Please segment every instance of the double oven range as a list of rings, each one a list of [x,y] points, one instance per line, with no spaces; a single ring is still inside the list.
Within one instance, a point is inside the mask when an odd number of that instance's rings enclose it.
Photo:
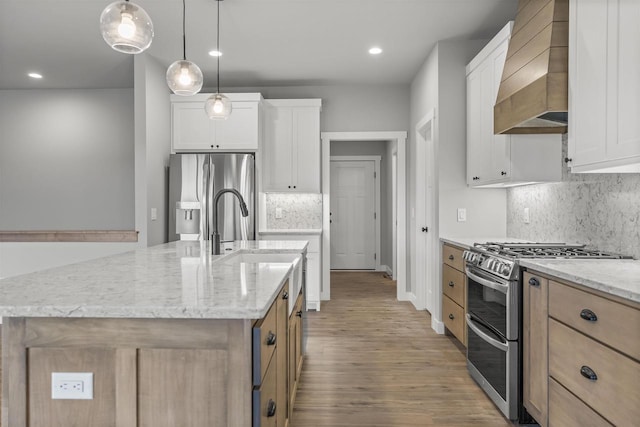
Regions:
[[[522,405],[522,274],[518,259],[526,258],[624,258],[620,256],[587,249],[582,245],[523,243],[486,243],[475,245],[463,253],[467,278],[467,366],[471,375],[508,419],[526,423],[533,421]]]

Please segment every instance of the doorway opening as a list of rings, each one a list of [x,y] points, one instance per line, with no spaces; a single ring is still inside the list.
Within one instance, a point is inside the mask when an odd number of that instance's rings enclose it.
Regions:
[[[394,200],[396,209],[389,209],[397,218],[391,221],[392,236],[394,235],[395,256],[390,254],[388,264],[391,268],[391,272],[397,281],[396,296],[398,300],[408,300],[406,272],[406,142],[407,132],[323,132],[321,136],[322,140],[322,170],[323,212],[322,277],[321,300],[329,300],[331,292],[330,272],[331,268],[331,215],[332,209],[331,194],[332,190],[331,181],[331,144],[347,142],[386,142],[390,158],[396,158],[395,165],[390,168],[395,171],[392,188],[390,200]],[[388,248],[390,253],[394,252],[392,248]],[[383,205],[382,209],[391,208]]]

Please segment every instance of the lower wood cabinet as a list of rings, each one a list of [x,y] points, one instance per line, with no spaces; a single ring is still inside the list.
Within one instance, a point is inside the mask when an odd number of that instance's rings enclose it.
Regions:
[[[302,317],[297,315],[302,309],[303,294],[297,296],[296,308],[289,317],[287,286],[286,282],[264,319],[113,319],[101,318],[5,318],[2,326],[4,359],[3,364],[3,426],[20,427],[56,427],[61,426],[116,427],[277,427],[289,425],[302,364]],[[55,400],[51,398],[51,376],[53,372],[93,372],[93,400]]]
[[[449,244],[443,244],[442,251],[442,320],[447,330],[453,334],[463,345],[467,346],[466,325],[465,317],[466,311],[466,275],[464,271],[463,249]]]

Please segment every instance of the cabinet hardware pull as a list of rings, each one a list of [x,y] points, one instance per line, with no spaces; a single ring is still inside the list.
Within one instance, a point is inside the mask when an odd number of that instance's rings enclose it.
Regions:
[[[276,403],[271,399],[270,399],[267,405],[267,417],[273,417],[276,413]]]
[[[285,291],[283,294],[283,295],[282,299],[284,300],[288,300],[289,296],[288,292]]]
[[[453,287],[454,287],[454,282],[452,281],[451,280],[448,284],[448,286]]]
[[[449,255],[448,259],[450,260],[454,260],[454,256],[453,255]]]
[[[293,188],[296,189],[297,188],[294,184]]]
[[[453,320],[454,319],[454,315],[453,314],[449,314],[449,319]]]
[[[422,232],[428,232],[428,227],[422,227]]]
[[[276,342],[276,335],[271,331],[270,330],[266,338],[266,344],[270,346],[275,344]]]
[[[501,171],[501,175],[503,176],[508,174],[504,171]]]
[[[529,285],[537,287],[540,286],[540,283],[538,279],[534,277],[531,277],[528,282],[529,284]]]
[[[598,379],[596,374],[590,367],[586,366],[583,365],[580,370],[581,375],[586,378],[590,380],[595,381]]]
[[[289,190],[291,187],[292,186],[288,186]]]
[[[301,317],[302,317],[302,312],[301,310],[297,312],[296,311],[296,316]]]
[[[585,320],[592,322],[598,321],[597,320],[597,316],[592,310],[588,309],[582,309],[580,313],[580,317]]]

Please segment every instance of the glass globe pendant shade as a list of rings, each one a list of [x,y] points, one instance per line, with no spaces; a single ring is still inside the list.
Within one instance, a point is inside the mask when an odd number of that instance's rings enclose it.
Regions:
[[[232,111],[232,104],[229,98],[224,95],[219,93],[215,93],[206,100],[205,105],[205,111],[207,115],[210,119],[227,119],[230,115]]]
[[[199,67],[193,62],[185,60],[179,60],[172,63],[167,70],[166,75],[166,80],[169,87],[175,95],[188,96],[197,94],[201,89],[203,85],[203,75]]]
[[[123,53],[132,54],[137,54],[142,52],[148,48],[151,44],[154,33],[152,21],[146,12],[142,8],[135,4],[124,1],[117,1],[107,6],[103,11],[100,17],[100,30],[106,43],[115,50]]]

